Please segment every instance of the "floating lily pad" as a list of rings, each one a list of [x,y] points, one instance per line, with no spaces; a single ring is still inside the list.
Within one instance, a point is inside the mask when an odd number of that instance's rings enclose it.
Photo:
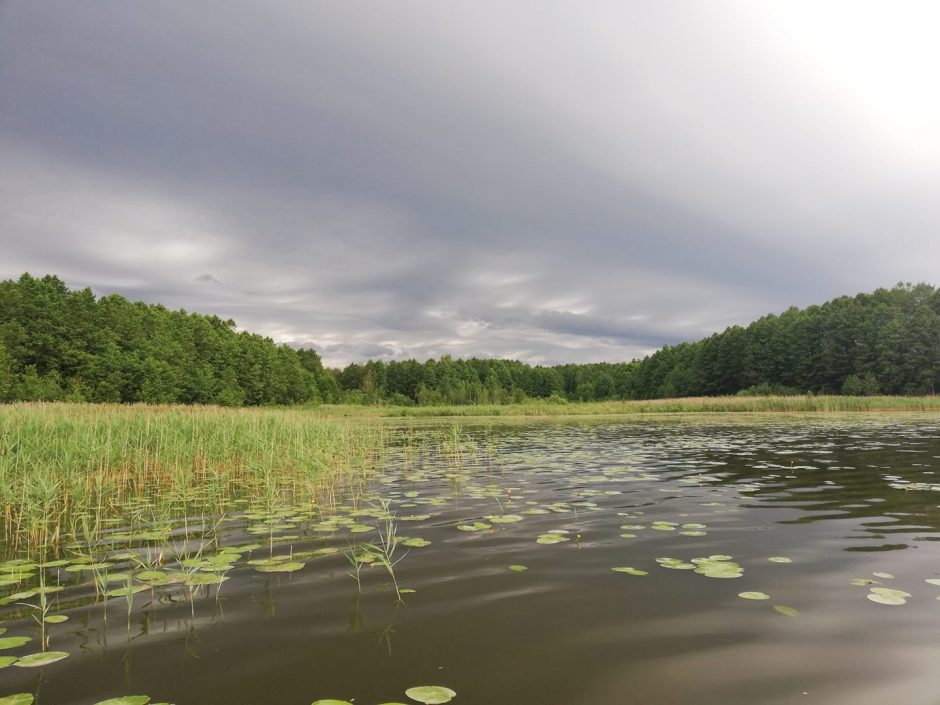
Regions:
[[[352,703],[348,701],[344,700],[328,699],[323,699],[315,701],[310,705],[352,705]]]
[[[0,705],[31,705],[34,701],[34,695],[27,693],[20,693],[0,698]]]
[[[13,664],[17,661],[17,657],[13,656],[2,656],[0,659],[0,669],[5,668]],[[0,705],[2,705],[2,701],[0,701]]]
[[[469,532],[473,532],[491,529],[492,527],[491,525],[483,522],[476,522],[472,524],[462,524],[455,527],[459,530]]]
[[[528,570],[527,566],[523,565],[513,564],[515,565],[510,565],[508,566],[511,571],[518,572],[522,572]]]
[[[901,599],[903,600],[912,596],[911,593],[899,589],[879,587],[875,587],[870,589],[871,594],[879,595],[879,596],[890,599]]]
[[[441,686],[423,686],[410,688],[405,692],[406,696],[425,705],[441,705],[450,701],[456,696],[456,692],[449,688]]]
[[[150,701],[150,697],[143,695],[134,695],[130,696],[123,696],[98,702],[94,705],[147,705]]]
[[[648,575],[648,572],[630,567],[615,567],[611,570],[615,572],[625,573],[636,576],[644,576]]]
[[[402,545],[409,547],[413,547],[418,548],[425,547],[431,544],[432,542],[428,540],[421,538],[408,538],[401,541]]]
[[[20,658],[12,665],[19,667],[38,667],[47,665],[61,660],[69,656],[69,652],[55,651],[48,651],[31,654]]]
[[[791,607],[783,605],[776,605],[772,608],[779,613],[785,616],[794,617],[799,616],[799,612],[795,609]]]
[[[203,573],[201,574],[196,574],[188,575],[183,582],[188,586],[209,585],[219,584],[229,579],[225,576],[212,573]]]
[[[549,545],[568,541],[571,539],[556,533],[547,533],[539,536],[537,539],[537,544]]]
[[[68,620],[70,616],[58,614],[60,615],[49,615],[44,618],[43,621],[49,624],[55,624],[62,623]]]
[[[301,562],[291,561],[293,562],[282,562],[255,567],[258,572],[272,573],[287,573],[294,572],[303,568],[305,564]]]
[[[24,645],[32,640],[30,637],[17,636],[19,637],[6,637],[0,638],[0,650],[15,648]]]
[[[767,559],[770,562],[784,564],[792,563],[792,559],[782,556],[773,556]]]
[[[490,516],[486,518],[493,523],[513,523],[518,522],[523,520],[523,517],[518,515],[512,514],[506,514],[508,515],[496,516]]]
[[[924,580],[926,582],[931,585],[940,586],[940,579],[936,578],[929,578]]]
[[[906,598],[888,595],[883,595],[875,593],[869,593],[866,597],[871,601],[881,604],[895,606],[906,604]]]
[[[875,572],[872,574],[876,577],[884,579],[895,579],[895,575],[885,572]]]
[[[745,592],[741,592],[738,596],[744,599],[753,600],[765,600],[770,599],[770,596],[763,592],[749,591]]]

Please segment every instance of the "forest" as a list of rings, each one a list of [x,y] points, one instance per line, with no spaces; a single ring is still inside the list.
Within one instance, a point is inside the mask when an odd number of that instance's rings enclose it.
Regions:
[[[234,321],[129,300],[117,295],[96,297],[90,289],[70,290],[59,277],[23,275],[17,280],[0,281],[0,401],[66,400],[70,401],[205,404],[241,406],[341,403],[416,405],[504,404],[539,399],[559,402],[647,399],[695,396],[786,394],[906,395],[934,394],[940,380],[940,290],[926,284],[904,284],[763,317],[745,327],[733,326],[699,341],[664,347],[644,359],[625,362],[539,366],[511,360],[443,357],[437,360],[373,361],[351,364],[341,370],[325,368],[315,349],[294,349],[257,334],[238,330]]]

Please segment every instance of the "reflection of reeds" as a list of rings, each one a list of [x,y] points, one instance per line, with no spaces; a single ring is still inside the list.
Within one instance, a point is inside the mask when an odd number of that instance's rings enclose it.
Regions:
[[[139,515],[186,515],[189,511],[221,513],[233,498],[247,496],[294,502],[322,502],[335,496],[336,485],[368,466],[383,453],[386,431],[375,425],[326,420],[300,409],[225,409],[210,407],[87,405],[74,404],[16,404],[0,407],[0,522],[7,547],[55,546],[65,534],[81,534],[81,523],[90,517],[126,517],[130,510]]]

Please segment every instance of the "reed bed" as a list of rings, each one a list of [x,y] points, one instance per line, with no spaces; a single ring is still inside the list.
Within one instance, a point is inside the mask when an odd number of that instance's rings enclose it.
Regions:
[[[212,407],[95,405],[30,403],[0,406],[0,526],[5,547],[54,546],[65,536],[74,536],[88,526],[119,525],[132,514],[138,525],[162,517],[223,512],[236,499],[322,503],[331,502],[339,485],[366,472],[383,453],[386,433],[380,425],[324,419],[301,409],[227,409]]]
[[[940,412],[940,396],[869,396],[865,397],[800,395],[748,397],[744,396],[682,398],[639,401],[620,401],[557,403],[538,401],[504,405],[426,406],[377,406],[327,405],[318,407],[317,414],[323,417],[411,417],[542,416],[648,414],[668,413],[829,412]]]

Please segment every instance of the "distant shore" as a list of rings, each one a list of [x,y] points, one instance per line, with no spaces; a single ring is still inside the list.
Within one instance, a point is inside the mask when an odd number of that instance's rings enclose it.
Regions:
[[[940,412],[940,396],[824,396],[800,395],[796,396],[752,396],[700,397],[650,400],[554,403],[540,401],[503,405],[392,406],[388,405],[322,405],[312,410],[316,413],[328,417],[419,417],[424,418],[443,417],[520,417],[582,415],[625,415],[679,413],[782,413],[817,412]]]

